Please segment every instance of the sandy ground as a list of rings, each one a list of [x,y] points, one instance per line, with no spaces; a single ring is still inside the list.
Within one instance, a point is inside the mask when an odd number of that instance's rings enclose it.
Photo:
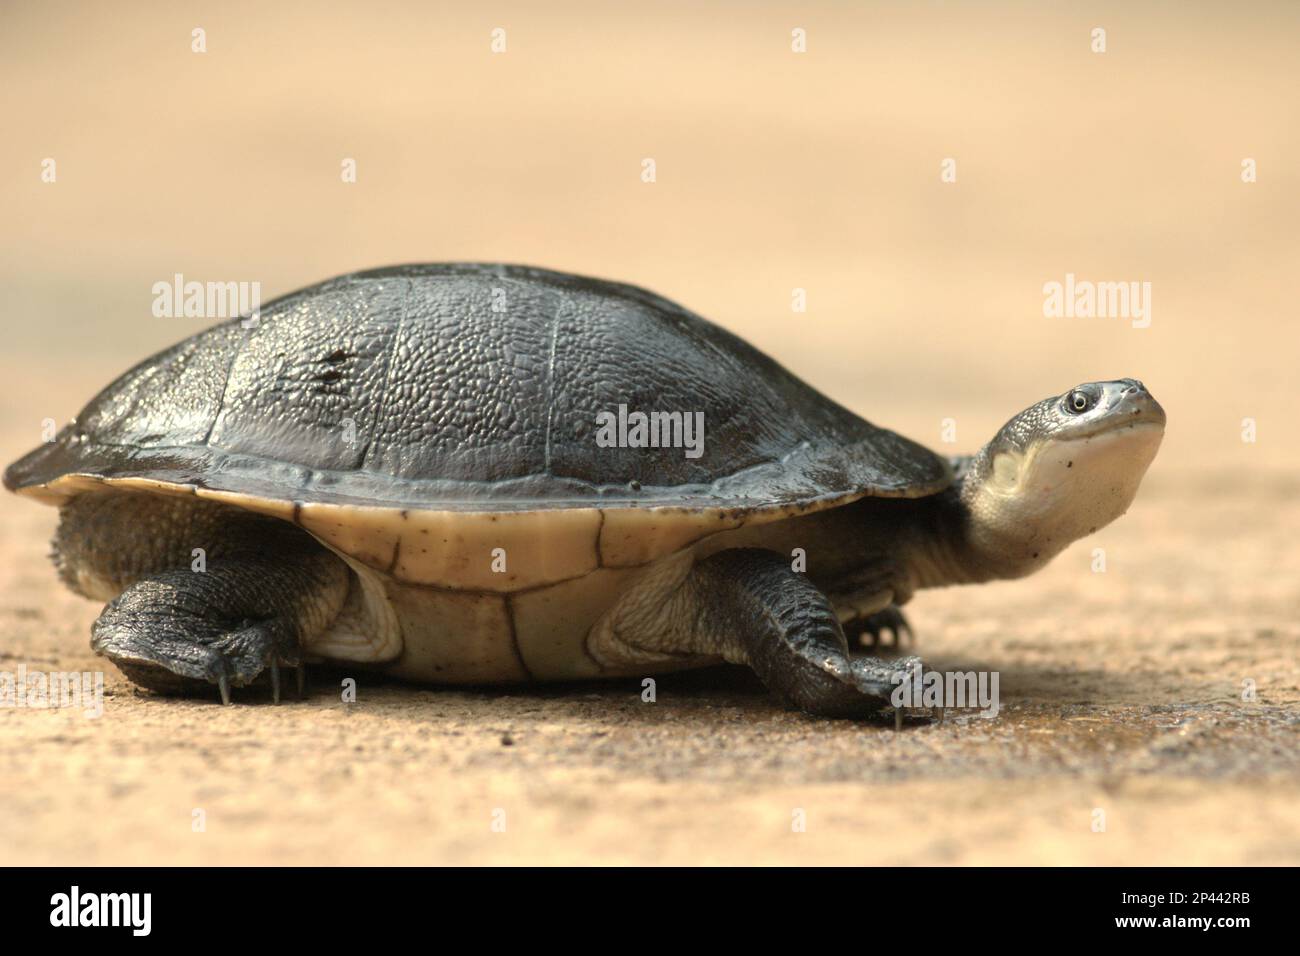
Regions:
[[[1140,376],[1170,413],[1167,440],[1131,513],[1027,581],[921,594],[909,608],[921,651],[936,668],[999,671],[1003,713],[892,727],[820,721],[778,709],[747,674],[719,671],[660,678],[656,703],[642,703],[635,682],[501,691],[428,689],[362,680],[356,704],[341,702],[338,673],[313,673],[307,699],[274,706],[247,694],[233,707],[140,696],[109,666],[102,718],[64,710],[0,709],[0,863],[1300,863],[1300,428],[1295,391],[1300,125],[1294,121],[1300,10],[1288,3],[1179,5],[897,4],[662,3],[645,8],[604,4],[336,4],[5,4],[0,13],[0,322],[0,459],[17,458],[128,365],[208,323],[152,315],[152,284],[172,279],[261,281],[264,299],[337,273],[408,260],[512,260],[634,281],[677,299],[748,338],[850,408],[944,451],[972,451],[1018,408],[1084,380]],[[45,556],[54,512],[0,496],[0,671],[98,669],[87,635],[98,608],[62,590]],[[1042,286],[1071,272],[1087,280],[1152,282],[1152,322],[1045,319]],[[490,53],[490,29],[508,28],[508,53]],[[1090,30],[1108,29],[1107,53],[1089,51]],[[791,53],[794,26],[807,29],[808,53]],[[357,160],[357,183],[341,183],[340,163]],[[957,182],[939,180],[944,158],[957,160]],[[793,290],[806,290],[808,312],[791,313]],[[206,29],[207,53],[190,52],[197,26]],[[640,179],[646,157],[657,160],[656,183]],[[1242,183],[1243,159],[1257,163],[1258,181]]]
[[[827,722],[779,710],[748,675],[723,669],[660,679],[656,703],[642,703],[635,683],[467,692],[361,682],[356,704],[341,702],[338,673],[314,672],[307,698],[274,705],[247,691],[233,707],[140,695],[109,667],[104,715],[96,720],[74,711],[0,711],[0,844],[5,862],[358,863],[949,863],[1292,864],[1300,862],[1300,627],[1296,621],[1300,511],[1294,483],[1242,488],[1149,487],[1129,516],[1102,535],[1108,570],[1093,573],[1091,548],[1074,547],[1031,582],[925,593],[912,606],[922,651],[937,668],[999,670],[1004,710],[994,721],[973,714],[904,727]],[[10,505],[3,510],[2,663],[43,670],[100,669],[85,636],[98,609],[60,590],[42,558],[53,512]],[[202,833],[191,829],[196,809],[206,816]],[[1242,700],[1245,681],[1253,681],[1257,699]]]

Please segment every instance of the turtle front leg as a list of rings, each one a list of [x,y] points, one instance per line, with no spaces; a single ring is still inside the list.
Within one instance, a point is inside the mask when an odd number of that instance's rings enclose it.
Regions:
[[[716,554],[693,566],[668,563],[628,593],[592,633],[589,648],[597,659],[624,668],[640,660],[649,665],[667,661],[716,658],[749,665],[769,689],[782,701],[818,716],[862,718],[890,707],[895,687],[919,662],[914,658],[881,659],[851,654],[832,602],[803,574],[793,571],[786,556],[760,549],[734,549]]]

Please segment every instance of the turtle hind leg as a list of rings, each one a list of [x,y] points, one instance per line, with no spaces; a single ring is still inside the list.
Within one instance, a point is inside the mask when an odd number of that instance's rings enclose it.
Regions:
[[[673,655],[682,660],[717,658],[749,665],[773,694],[786,703],[818,716],[864,718],[892,706],[890,699],[899,682],[918,663],[913,657],[888,660],[852,656],[832,603],[806,576],[792,570],[788,559],[774,552],[758,549],[736,549],[718,553],[673,575],[670,563],[661,577],[650,576],[642,587],[632,590],[594,631],[589,646],[597,660],[616,660],[623,669],[638,658],[658,664]]]
[[[301,642],[328,627],[344,605],[352,576],[345,563],[300,529],[282,521],[228,511],[214,540],[199,534],[199,525],[178,525],[167,567],[131,574],[132,581],[110,601],[92,627],[92,649],[113,661],[130,680],[146,688],[172,694],[218,689],[224,702],[230,701],[231,688],[248,685],[266,673],[278,701],[282,666],[300,667]],[[191,544],[210,550],[205,563],[190,564]]]

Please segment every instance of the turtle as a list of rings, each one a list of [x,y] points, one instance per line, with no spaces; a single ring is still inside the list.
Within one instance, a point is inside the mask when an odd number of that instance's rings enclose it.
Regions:
[[[971,456],[946,456],[869,421],[827,397],[742,339],[669,300],[633,285],[519,265],[455,263],[406,265],[347,274],[286,295],[255,312],[214,325],[136,365],[100,392],[65,428],[5,469],[5,488],[59,507],[52,557],[60,578],[72,591],[107,604],[91,628],[92,647],[139,687],[164,694],[209,693],[229,705],[233,689],[258,683],[280,701],[282,670],[323,662],[427,684],[476,685],[646,676],[708,665],[747,665],[782,705],[826,717],[886,716],[898,682],[921,662],[897,646],[910,630],[900,609],[918,589],[1022,577],[1126,511],[1163,438],[1166,413],[1138,379],[1090,381],[1028,406]]]

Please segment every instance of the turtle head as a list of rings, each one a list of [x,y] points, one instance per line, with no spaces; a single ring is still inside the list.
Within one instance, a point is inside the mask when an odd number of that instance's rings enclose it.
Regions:
[[[1037,569],[1070,543],[1105,526],[1127,510],[1162,441],[1166,413],[1139,380],[1123,379],[1082,384],[1031,406],[1007,422],[965,467],[960,494],[968,515],[967,534],[973,560],[984,564],[983,571],[994,577],[1017,577]]]

